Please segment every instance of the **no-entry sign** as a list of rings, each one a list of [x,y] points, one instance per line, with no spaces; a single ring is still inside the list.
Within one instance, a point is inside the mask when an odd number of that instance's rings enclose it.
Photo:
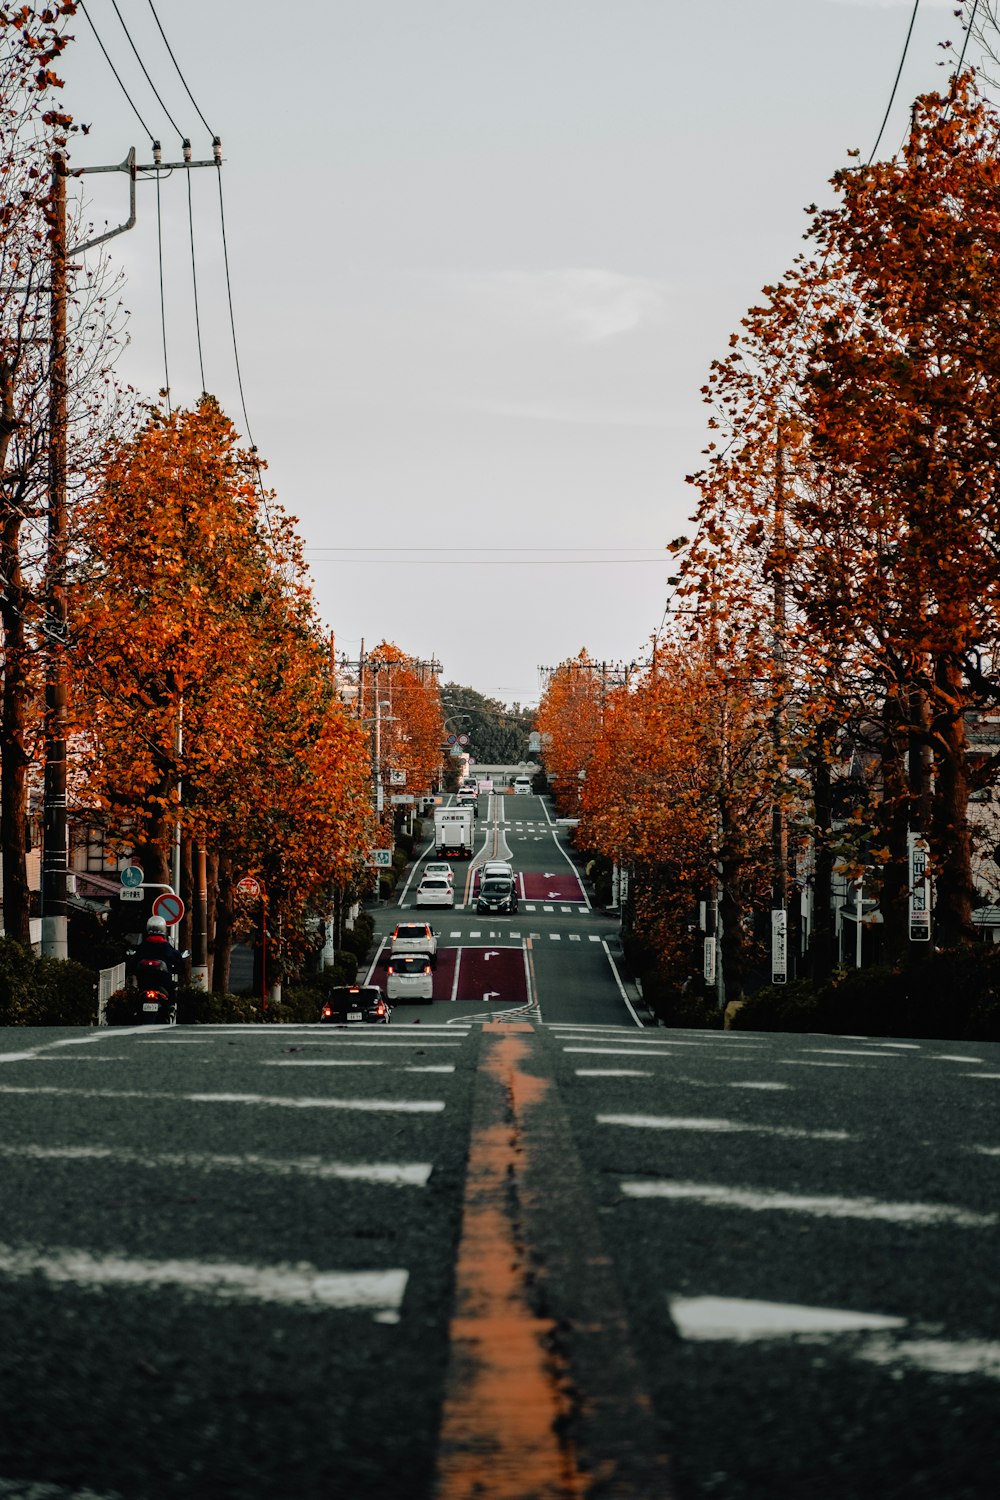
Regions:
[[[174,925],[182,919],[185,910],[184,903],[181,897],[171,892],[165,892],[158,896],[153,904],[152,910],[153,914],[160,917],[169,925]]]

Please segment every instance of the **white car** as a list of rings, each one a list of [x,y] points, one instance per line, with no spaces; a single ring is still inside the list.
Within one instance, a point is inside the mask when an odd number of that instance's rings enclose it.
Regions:
[[[415,899],[415,906],[437,906],[454,907],[454,889],[452,881],[443,875],[425,875],[417,889]]]
[[[391,1000],[415,999],[428,1001],[433,999],[433,976],[430,961],[426,956],[397,954],[391,957],[387,969],[385,989],[386,997]]]
[[[514,876],[511,865],[507,862],[496,860],[488,860],[477,870],[481,883],[489,879],[503,879],[514,883]]]
[[[513,786],[514,795],[532,795],[532,783],[531,778],[524,776],[519,776],[514,779]]]
[[[454,873],[450,864],[444,861],[432,861],[425,864],[422,878],[427,878],[428,876],[443,877],[454,883]]]

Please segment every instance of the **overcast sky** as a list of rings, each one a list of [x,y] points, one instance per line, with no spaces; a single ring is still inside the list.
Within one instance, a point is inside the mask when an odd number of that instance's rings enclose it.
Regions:
[[[262,0],[153,0],[199,110],[223,142],[225,211],[240,357],[250,428],[282,505],[299,519],[322,618],[350,657],[384,638],[442,663],[443,675],[508,701],[537,702],[538,670],[586,647],[598,660],[641,660],[664,613],[667,541],[685,528],[706,431],[699,389],[761,285],[779,276],[799,249],[807,204],[827,196],[826,182],[852,149],[872,150],[890,95],[913,8],[912,0],[306,0],[277,7]],[[118,162],[131,144],[149,162],[149,141],[80,14],[63,65],[69,107],[92,131],[73,148],[76,165]],[[206,384],[244,431],[226,312],[215,170],[190,174]],[[154,185],[139,185],[139,225],[110,246],[126,274],[131,340],[119,371],[148,394],[164,385]],[[175,405],[194,402],[201,388],[195,333],[186,181],[179,172],[160,184],[170,385]],[[881,155],[899,147],[914,95],[947,84],[940,42],[962,43],[951,0],[923,0]],[[211,156],[210,138],[182,87],[144,0],[117,0],[141,58],[197,159]],[[86,0],[88,11],[146,125],[176,160],[179,139],[144,77],[109,0]],[[87,179],[96,218],[127,216],[126,178]]]

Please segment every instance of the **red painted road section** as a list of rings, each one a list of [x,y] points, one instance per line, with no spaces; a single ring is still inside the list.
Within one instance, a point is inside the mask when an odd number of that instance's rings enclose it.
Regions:
[[[584,892],[576,875],[567,867],[563,872],[547,873],[519,872],[519,880],[523,882],[523,899],[530,901],[550,901],[578,903],[584,904],[585,900]]]
[[[433,978],[433,1001],[451,1001],[456,967],[459,971],[459,981],[454,999],[482,1001],[487,994],[491,1004],[524,1004],[527,1000],[527,984],[523,949],[492,946],[483,948],[466,946],[461,948],[440,948]],[[387,949],[380,956],[370,980],[374,984],[385,987],[388,956]]]
[[[456,999],[485,1002],[492,1004],[525,1004],[528,998],[524,951],[520,946],[515,948],[493,946],[484,948],[465,947],[460,950],[459,977]]]
[[[515,871],[515,880],[521,900],[540,901],[554,901],[585,904],[585,897],[577,877],[571,870],[566,869],[562,872],[538,873]],[[472,895],[478,894],[481,876],[478,870],[474,873]]]

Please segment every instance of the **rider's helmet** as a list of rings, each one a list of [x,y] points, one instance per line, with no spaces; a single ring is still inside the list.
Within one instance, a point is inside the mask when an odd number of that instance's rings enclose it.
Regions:
[[[146,921],[146,931],[147,935],[151,935],[166,936],[166,921],[160,916],[153,915]]]

